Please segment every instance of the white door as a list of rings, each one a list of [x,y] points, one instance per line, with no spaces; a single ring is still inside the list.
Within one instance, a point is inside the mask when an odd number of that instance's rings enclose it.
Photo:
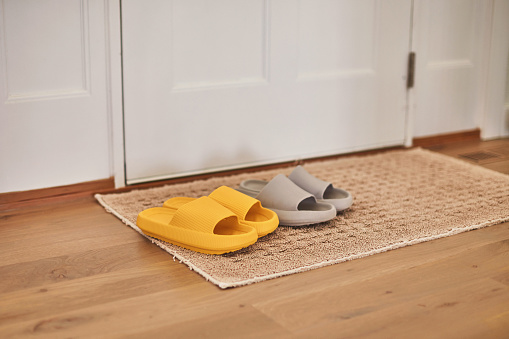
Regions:
[[[0,5],[0,192],[19,191],[71,184],[111,177],[109,146],[109,129],[107,96],[105,22],[105,2],[100,0],[1,0]]]
[[[346,152],[401,144],[405,142],[406,91],[405,80],[410,37],[411,0],[219,0],[215,1],[199,0],[122,0],[122,22],[126,180],[128,184],[144,181]]]
[[[480,127],[480,120],[484,111],[484,95],[486,83],[483,79],[483,65],[487,64],[483,58],[489,46],[485,45],[488,26],[491,14],[487,11],[488,1],[480,0],[415,0],[415,11],[413,47],[416,53],[416,68],[414,136],[419,137],[474,129]]]

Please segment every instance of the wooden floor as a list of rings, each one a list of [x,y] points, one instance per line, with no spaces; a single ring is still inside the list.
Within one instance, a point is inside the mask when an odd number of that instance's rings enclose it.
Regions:
[[[234,289],[222,290],[193,272],[109,214],[91,198],[78,199],[0,212],[0,338],[29,337],[68,338],[72,337],[181,338],[428,338],[509,338],[509,223],[502,224],[331,266]],[[509,139],[486,142],[458,143],[432,149],[505,173],[509,174]]]

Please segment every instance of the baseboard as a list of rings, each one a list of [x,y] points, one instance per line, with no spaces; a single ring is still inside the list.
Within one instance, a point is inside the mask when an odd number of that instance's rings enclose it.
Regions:
[[[114,188],[114,178],[103,179],[69,185],[24,191],[14,192],[0,193],[0,210],[14,209],[47,202],[54,202],[71,198],[90,196],[97,192],[111,190]]]
[[[476,130],[464,131],[455,133],[451,133],[417,138],[413,138],[413,147],[430,147],[442,145],[459,142],[474,141],[481,141],[481,133],[480,129],[474,129]]]

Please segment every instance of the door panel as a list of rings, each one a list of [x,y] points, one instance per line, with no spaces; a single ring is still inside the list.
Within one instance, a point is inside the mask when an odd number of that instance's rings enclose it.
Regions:
[[[405,87],[406,56],[409,48],[410,2],[405,0],[378,1],[372,0],[305,0],[301,1],[279,0],[224,0],[212,2],[204,0],[161,0],[148,3],[138,0],[124,0],[122,4],[126,173],[127,182],[132,183],[239,167],[341,153],[356,150],[403,144],[405,137],[406,92]]]
[[[375,1],[361,1],[353,7],[349,1],[322,1],[306,0],[300,2],[299,13],[299,78],[327,76],[336,76],[344,72],[358,72],[373,71],[376,45],[374,30],[378,23],[377,5]]]
[[[483,28],[486,2],[475,0],[415,0],[415,13],[416,21],[414,39],[415,44],[414,49],[417,54],[415,98],[415,120],[414,129],[416,137],[454,132],[479,128],[482,107],[479,93],[483,93],[480,67],[483,48]]]
[[[173,78],[173,85],[172,90],[189,89],[200,89],[228,85],[239,86],[267,81],[266,76],[268,56],[267,38],[266,33],[268,20],[264,1],[260,0],[252,1],[238,1],[234,0],[224,1],[219,6],[212,2],[204,0],[192,0],[190,4],[186,1],[175,1],[173,4],[170,30],[172,43],[170,51],[171,55],[171,70]]]
[[[78,0],[64,2],[56,1],[30,1],[24,4],[19,2],[6,0],[4,4],[5,10],[8,15],[4,16],[4,23],[6,30],[6,40],[5,57],[8,63],[6,76],[8,80],[8,101],[13,101],[41,97],[49,92],[60,95],[72,92],[87,92],[89,67],[87,55],[89,51],[88,40],[85,35],[87,27],[82,27],[88,23],[88,11],[81,11],[82,5]],[[26,51],[27,46],[23,42],[31,42],[30,54]],[[53,72],[58,64],[61,72]],[[60,13],[67,13],[63,17]],[[55,24],[48,25],[49,21]]]

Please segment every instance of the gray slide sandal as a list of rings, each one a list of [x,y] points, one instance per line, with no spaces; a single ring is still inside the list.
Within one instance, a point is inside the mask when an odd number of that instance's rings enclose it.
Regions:
[[[257,199],[261,202],[263,206],[272,210],[277,213],[280,221],[280,225],[293,226],[299,226],[313,224],[327,221],[333,219],[336,215],[336,210],[334,206],[328,203],[317,202],[315,197],[311,194],[302,189],[285,176],[280,173],[269,182],[255,179],[242,181],[238,190],[241,192]]]
[[[348,191],[338,188],[336,188],[330,183],[317,178],[307,172],[303,167],[299,165],[291,173],[288,178],[304,190],[314,195],[318,202],[326,202],[334,205],[337,211],[341,211],[350,207],[353,202],[353,197]]]

